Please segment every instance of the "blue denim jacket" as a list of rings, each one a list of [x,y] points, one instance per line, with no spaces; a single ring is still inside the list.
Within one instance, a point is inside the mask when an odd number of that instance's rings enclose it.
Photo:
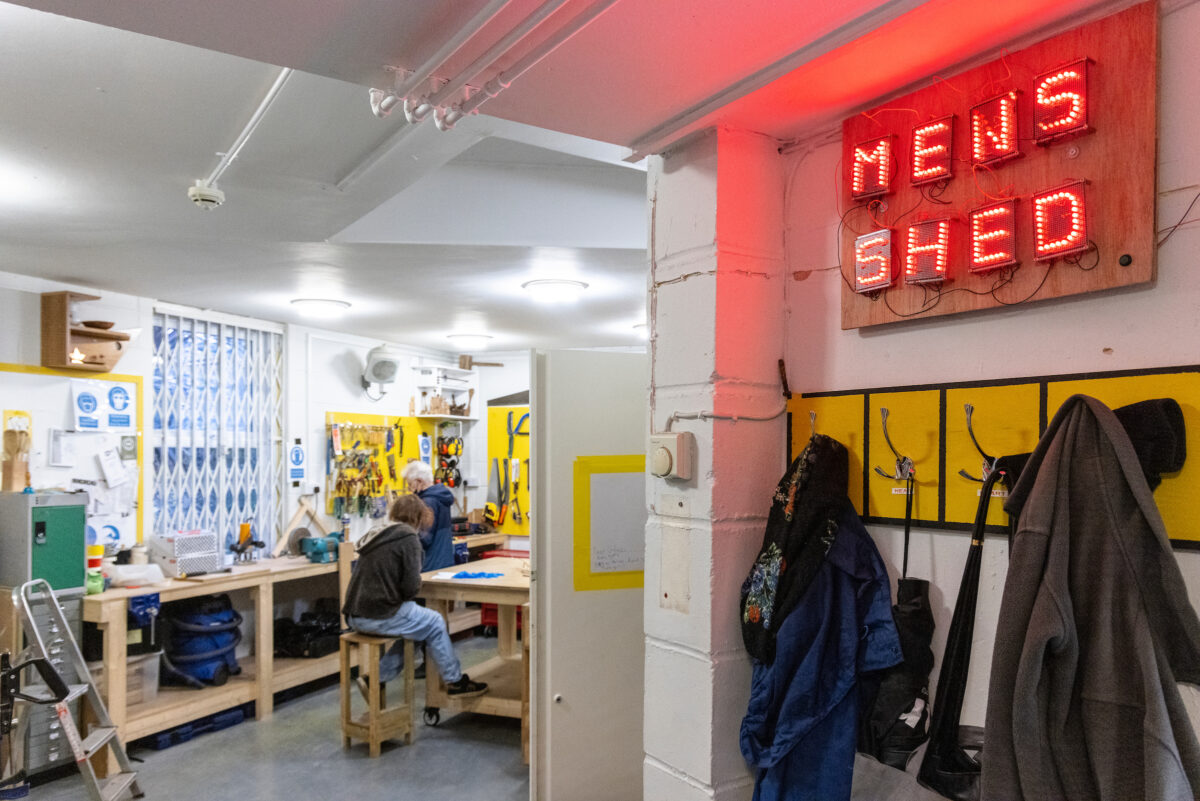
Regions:
[[[774,663],[754,662],[750,703],[741,728],[740,745],[747,763],[758,770],[754,801],[843,801],[850,798],[859,706],[859,680],[862,673],[885,669],[902,661],[901,646],[892,616],[890,581],[875,545],[847,499],[833,544],[798,607],[784,620],[778,632]]]
[[[453,536],[451,528],[451,510],[455,502],[453,493],[443,485],[435,484],[417,493],[419,497],[433,511],[434,520],[430,528],[419,533],[424,551],[424,558],[420,572],[442,569],[454,565],[453,548]]]

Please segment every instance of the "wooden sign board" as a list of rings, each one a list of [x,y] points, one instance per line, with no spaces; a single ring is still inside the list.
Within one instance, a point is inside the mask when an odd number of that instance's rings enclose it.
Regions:
[[[1155,219],[1157,12],[1155,3],[1143,3],[929,86],[846,120],[843,125],[841,253],[843,329],[849,329],[1048,299],[1149,282],[1155,279]]]

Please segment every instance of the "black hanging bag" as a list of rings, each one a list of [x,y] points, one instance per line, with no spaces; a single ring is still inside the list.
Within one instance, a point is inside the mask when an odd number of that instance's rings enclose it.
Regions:
[[[983,745],[979,729],[972,727],[960,729],[960,716],[968,678],[977,601],[982,551],[991,492],[1005,472],[997,469],[986,477],[982,487],[965,568],[949,631],[932,713],[928,746],[918,774],[918,782],[953,801],[979,801],[981,767],[979,758]],[[974,757],[968,750],[976,751]]]
[[[928,737],[929,708],[928,681],[934,661],[931,645],[935,624],[929,600],[929,582],[923,579],[909,578],[907,572],[915,477],[910,473],[906,482],[907,491],[902,572],[897,588],[897,603],[891,608],[900,639],[904,662],[884,671],[873,699],[864,699],[857,749],[898,770],[904,770],[912,754]]]

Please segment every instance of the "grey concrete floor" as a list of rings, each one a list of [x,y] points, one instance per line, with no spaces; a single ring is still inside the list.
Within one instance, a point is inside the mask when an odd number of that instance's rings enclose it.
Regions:
[[[336,684],[277,706],[270,721],[247,721],[223,731],[206,734],[162,751],[135,748],[130,754],[145,761],[137,765],[145,798],[175,801],[210,801],[214,799],[284,799],[291,801],[338,798],[365,801],[522,801],[529,798],[529,771],[522,761],[519,720],[471,714],[452,715],[444,712],[438,727],[425,726],[418,717],[416,741],[410,746],[386,742],[380,759],[369,759],[366,744],[357,743],[347,752],[340,745],[338,688]],[[29,797],[33,801],[86,801],[87,792],[77,774],[33,788]],[[495,653],[495,641],[475,638],[455,643],[466,670]],[[417,704],[422,705],[424,681],[417,685]]]

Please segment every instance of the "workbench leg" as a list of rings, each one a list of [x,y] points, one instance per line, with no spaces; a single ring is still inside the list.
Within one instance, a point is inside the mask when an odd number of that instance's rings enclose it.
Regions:
[[[257,693],[256,702],[256,719],[261,720],[269,719],[273,712],[273,585],[268,581],[263,581],[254,588],[253,593],[256,631],[255,636],[255,664]]]
[[[109,714],[123,742],[128,743],[126,728],[127,714],[127,601],[105,605],[101,620],[98,625],[102,632],[102,656],[104,667],[104,681],[100,690]],[[112,749],[106,748],[97,756],[96,760],[104,763],[95,767],[99,776],[114,775],[120,771]]]
[[[519,656],[518,646],[516,638],[516,613],[517,607],[513,605],[498,605],[497,629],[498,637],[498,651],[500,656],[510,659]]]

